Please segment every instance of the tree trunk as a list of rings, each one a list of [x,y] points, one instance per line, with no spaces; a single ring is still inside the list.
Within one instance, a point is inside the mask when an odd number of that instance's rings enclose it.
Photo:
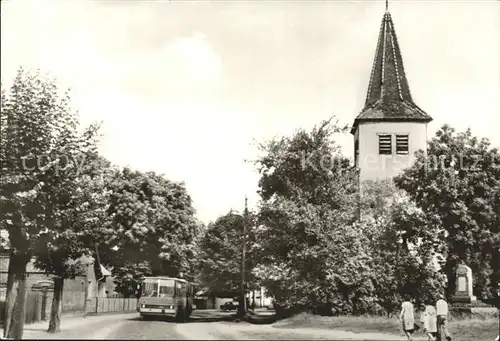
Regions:
[[[11,295],[13,286],[14,270],[16,267],[13,258],[12,251],[9,257],[8,275],[7,276],[6,297],[6,300],[3,313],[4,321],[4,326],[3,337],[7,337],[7,333],[9,329],[10,325],[11,315],[12,311],[12,307],[9,303],[9,296]]]
[[[4,331],[4,338],[22,339],[25,319],[26,278],[26,267],[29,259],[26,255],[22,255],[11,253],[9,260],[9,264],[7,285],[6,304]]]
[[[88,272],[89,270],[87,265],[86,269],[86,273],[84,287],[84,303],[83,316],[86,317],[87,311],[88,298],[89,290],[89,274]]]
[[[60,332],[60,324],[62,308],[62,299],[63,293],[64,279],[59,277],[54,277],[54,291],[51,309],[51,313],[48,331],[50,333],[55,333]]]

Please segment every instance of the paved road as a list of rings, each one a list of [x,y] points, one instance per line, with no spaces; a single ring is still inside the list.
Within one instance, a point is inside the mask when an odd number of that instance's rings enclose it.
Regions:
[[[213,310],[200,310],[194,312],[188,323],[177,324],[172,320],[159,319],[145,320],[140,317],[138,313],[94,316],[85,318],[63,316],[61,322],[61,332],[54,334],[50,334],[46,332],[48,326],[48,322],[42,322],[25,326],[23,339],[73,339],[75,338],[86,339],[162,339],[179,340],[225,338],[221,335],[216,337],[212,336],[210,331],[224,320],[229,319],[235,312],[224,312]]]
[[[182,340],[186,338],[182,334],[178,332],[176,324],[159,320],[155,321],[144,321],[139,317],[129,319],[112,327],[108,331],[107,335],[102,337],[106,339],[134,339],[136,340],[147,339]]]
[[[337,330],[323,330],[302,328],[296,329],[275,328],[271,325],[258,325],[242,322],[228,321],[235,312],[224,312],[213,310],[196,310],[188,323],[177,323],[173,321],[157,320],[143,320],[137,313],[118,315],[106,315],[84,318],[63,318],[61,322],[61,332],[54,335],[46,333],[47,323],[26,326],[23,338],[40,339],[76,339],[129,339],[144,340],[148,339],[183,340],[249,340],[253,339],[270,340],[399,340],[406,340],[401,336],[378,334],[358,334]],[[426,340],[424,336],[415,338],[415,340]]]
[[[235,313],[227,312],[222,312],[211,310],[194,311],[188,323],[176,323],[172,320],[159,319],[149,320],[145,320],[138,316],[133,317],[120,321],[116,325],[110,326],[109,333],[103,338],[110,339],[155,339],[178,340],[213,339],[226,338],[222,335],[213,336],[212,326],[214,327]]]
[[[145,321],[137,317],[131,318],[114,327],[114,331],[110,332],[102,338],[111,339],[165,339],[170,340],[174,339],[181,340],[253,340],[336,340],[405,340],[405,336],[388,335],[376,333],[364,334],[359,334],[337,330],[295,329],[275,328],[271,325],[255,325],[244,322],[226,321],[232,313],[227,313],[216,311],[199,310],[195,312],[189,322],[180,324],[170,321],[159,320],[155,321]],[[428,338],[418,335],[414,340],[425,340]]]

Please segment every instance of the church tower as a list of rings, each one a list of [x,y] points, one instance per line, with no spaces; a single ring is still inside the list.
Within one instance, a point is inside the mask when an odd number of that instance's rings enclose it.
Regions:
[[[360,181],[371,180],[381,180],[394,177],[403,169],[411,165],[414,159],[414,153],[419,150],[427,150],[427,124],[433,119],[416,105],[412,98],[408,82],[403,65],[403,61],[396,35],[393,22],[386,3],[386,11],[383,17],[364,108],[354,121],[351,132],[354,136],[355,154],[355,164],[360,172]]]

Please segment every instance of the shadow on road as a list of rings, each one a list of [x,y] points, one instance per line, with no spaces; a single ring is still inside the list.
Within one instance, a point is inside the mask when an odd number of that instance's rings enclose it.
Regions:
[[[277,318],[275,314],[260,314],[249,311],[244,319],[248,322],[254,324],[271,324],[277,321]]]
[[[198,310],[185,322],[180,323],[202,323],[225,322],[247,322],[253,324],[273,324],[276,320],[276,316],[267,314],[265,315],[261,315],[250,312],[242,319],[233,312],[227,312],[202,310]],[[179,323],[172,317],[160,317],[162,316],[145,318],[138,316],[137,317],[129,318],[130,321],[162,321],[170,323]]]

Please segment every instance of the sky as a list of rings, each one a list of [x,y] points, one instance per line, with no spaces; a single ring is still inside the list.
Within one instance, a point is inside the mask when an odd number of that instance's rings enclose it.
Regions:
[[[335,114],[341,123],[350,125],[363,107],[385,3],[373,0],[363,1],[146,1],[9,0],[1,2],[1,80],[7,85],[20,65],[30,69],[39,69],[56,78],[62,88],[71,87],[73,107],[79,111],[82,124],[103,121],[101,151],[113,163],[141,170],[154,170],[175,181],[184,181],[192,198],[200,220],[208,222],[233,209],[242,210],[246,194],[251,208],[258,203],[257,184],[259,176],[252,164],[245,161],[257,158],[256,143],[281,135],[289,135],[299,128],[308,129]],[[429,137],[446,122],[461,131],[470,127],[475,135],[489,138],[494,146],[500,147],[500,135],[495,133],[500,126],[500,1],[415,1],[401,0],[388,2],[414,101],[434,119],[428,127]],[[337,136],[345,154],[351,157],[353,142],[352,135]]]

